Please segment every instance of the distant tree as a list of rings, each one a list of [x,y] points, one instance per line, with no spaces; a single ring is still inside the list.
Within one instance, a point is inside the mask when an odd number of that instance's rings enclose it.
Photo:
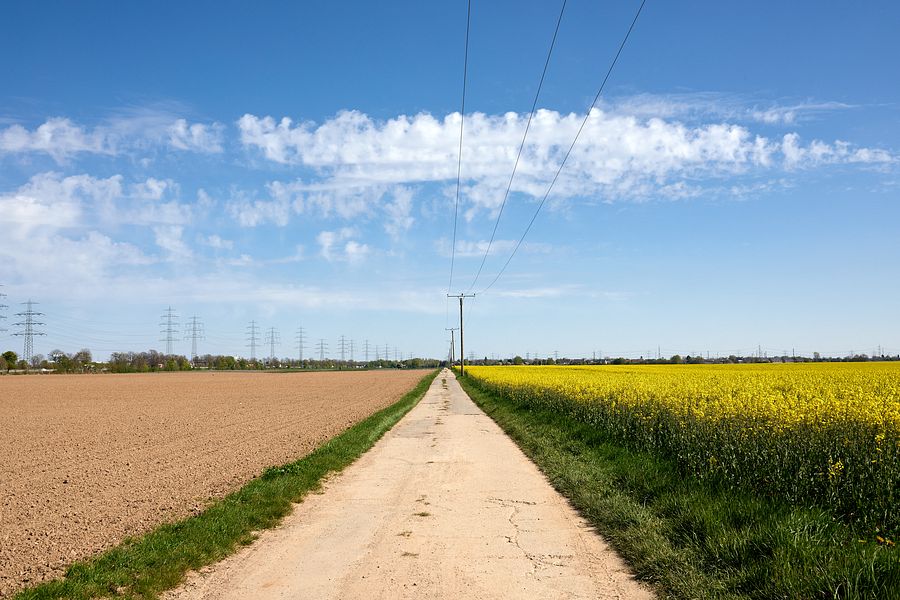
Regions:
[[[83,348],[75,353],[72,358],[74,361],[79,363],[83,365],[93,362],[92,355],[91,351],[87,348]]]
[[[513,360],[513,364],[518,365],[523,365],[524,361],[522,357],[517,355],[516,355]]]
[[[58,349],[55,349],[49,353],[48,357],[53,366],[54,369],[59,372],[70,372],[73,368],[72,359],[64,352]]]
[[[682,357],[677,354],[672,356],[670,360],[672,364],[681,364],[683,361]]]
[[[2,356],[6,363],[6,369],[8,370],[14,368],[18,361],[18,356],[15,352],[10,350],[3,353]]]
[[[8,371],[9,367],[5,359],[1,354],[0,357],[0,370],[4,371]]]
[[[41,354],[36,354],[31,357],[30,365],[34,368],[40,368],[42,363],[45,361],[45,357]]]

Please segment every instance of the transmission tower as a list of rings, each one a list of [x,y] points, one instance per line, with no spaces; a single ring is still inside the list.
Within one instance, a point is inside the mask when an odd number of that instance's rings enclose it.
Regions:
[[[161,318],[160,326],[161,328],[160,333],[161,337],[159,341],[166,342],[166,355],[172,355],[174,351],[174,344],[177,339],[178,331],[178,315],[170,305],[164,312]]]
[[[297,331],[296,339],[298,351],[298,359],[302,364],[304,351],[306,347],[305,340],[305,330],[301,325]]]
[[[191,340],[191,358],[192,362],[196,361],[198,355],[197,344],[198,340],[202,340],[205,339],[203,325],[200,319],[196,316],[191,316],[186,326],[185,336],[185,340]]]
[[[275,346],[280,344],[280,336],[278,331],[274,327],[270,327],[266,332],[265,342],[270,348],[270,353],[269,357],[273,362],[276,358]]]
[[[354,362],[354,356],[355,346],[354,341],[352,338],[349,343],[349,351],[350,363]]]
[[[260,331],[254,319],[247,328],[247,337],[248,343],[247,345],[250,349],[250,361],[256,361],[256,350],[259,340],[258,332]]]
[[[324,338],[320,338],[318,345],[317,345],[319,352],[320,361],[325,361],[325,353],[327,349],[327,344]]]
[[[34,328],[46,324],[42,322],[36,321],[35,317],[43,316],[43,313],[35,311],[33,308],[37,303],[30,300],[22,304],[27,308],[23,311],[14,315],[23,318],[23,320],[14,324],[14,326],[23,328],[12,335],[24,338],[23,360],[30,361],[33,355],[33,340],[34,336],[43,336],[47,334]]]
[[[7,294],[0,292],[0,312],[5,311],[8,307],[8,305],[2,303],[3,298],[5,298]],[[0,327],[0,333],[3,333],[7,331],[5,328]],[[4,314],[0,314],[0,319],[5,319],[7,318]]]
[[[364,343],[365,361],[368,362],[369,360],[369,341],[367,338]]]
[[[346,337],[342,334],[339,338],[339,345],[338,343],[340,354],[340,358],[341,362],[344,362],[346,357],[347,344]]]

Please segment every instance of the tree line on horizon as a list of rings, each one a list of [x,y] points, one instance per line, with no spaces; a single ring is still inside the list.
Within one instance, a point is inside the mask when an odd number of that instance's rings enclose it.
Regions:
[[[201,355],[192,360],[183,355],[161,353],[155,350],[139,352],[112,352],[108,361],[94,361],[90,350],[85,348],[71,354],[58,350],[53,350],[46,356],[39,354],[32,356],[30,361],[22,360],[12,349],[0,355],[0,372],[28,372],[33,371],[67,373],[107,372],[112,373],[129,373],[202,370],[249,370],[294,369],[327,370],[390,368],[435,368],[441,364],[439,360],[418,358],[403,360],[387,360],[355,361],[332,359],[325,360],[280,358],[250,359],[228,355]]]

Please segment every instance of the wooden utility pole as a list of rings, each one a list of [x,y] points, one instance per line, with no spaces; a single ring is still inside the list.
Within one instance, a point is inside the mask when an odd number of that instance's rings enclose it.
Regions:
[[[444,329],[451,332],[450,360],[451,366],[455,361],[455,331],[459,328],[446,328]]]
[[[460,334],[460,377],[465,377],[464,363],[465,359],[464,349],[463,316],[463,310],[464,298],[469,297],[474,299],[475,293],[471,294],[459,293],[461,294],[454,295],[448,294],[448,297],[459,298],[460,314],[459,328]]]

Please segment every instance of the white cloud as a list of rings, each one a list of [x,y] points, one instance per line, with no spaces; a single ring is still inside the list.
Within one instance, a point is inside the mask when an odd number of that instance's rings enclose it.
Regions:
[[[168,192],[173,192],[177,193],[178,187],[177,183],[170,179],[161,180],[151,177],[142,182],[138,182],[132,185],[132,195],[137,198],[152,200],[160,200]]]
[[[642,118],[686,119],[692,121],[729,120],[743,122],[756,122],[768,125],[790,125],[819,118],[828,113],[856,108],[856,106],[839,102],[792,101],[780,102],[762,101],[756,97],[715,92],[687,92],[666,94],[640,94],[601,101],[601,109]]]
[[[355,263],[361,262],[369,255],[371,251],[368,245],[357,241],[351,238],[358,237],[358,233],[355,228],[346,227],[335,231],[321,231],[316,238],[320,248],[320,255],[329,262],[340,261]]]
[[[276,198],[271,200],[249,199],[243,194],[237,194],[235,198],[228,203],[226,208],[229,214],[243,227],[254,227],[269,223],[282,227],[287,225],[293,210],[290,202],[282,198]]]
[[[169,144],[176,149],[196,151],[206,153],[221,153],[223,149],[222,143],[224,126],[219,123],[206,124],[202,123],[189,124],[185,119],[178,119],[169,128]]]
[[[799,136],[795,133],[785,134],[782,140],[781,148],[787,168],[809,168],[824,164],[847,163],[867,163],[880,164],[896,162],[895,158],[885,151],[877,149],[863,148],[855,148],[847,142],[839,140],[830,145],[817,139],[805,146],[800,143]]]
[[[791,144],[756,134],[743,125],[722,123],[688,125],[673,119],[636,116],[621,110],[594,110],[554,190],[555,197],[564,198],[592,195],[627,197],[651,195],[681,179],[718,179],[755,170],[791,168],[829,163],[871,162],[880,163],[895,160],[887,151],[815,142],[808,145]],[[314,167],[330,187],[387,189],[391,186],[431,182],[452,182],[456,175],[456,145],[460,115],[456,113],[440,118],[425,114],[376,121],[358,111],[347,111],[321,124],[244,115],[238,122],[242,143],[274,162]],[[467,115],[463,165],[467,201],[476,208],[495,210],[501,201],[527,115],[512,113],[495,116],[476,113]],[[582,116],[540,109],[535,115],[512,190],[537,197],[541,196],[581,123]]]
[[[0,153],[46,153],[59,163],[63,163],[75,154],[83,153],[115,156],[127,149],[144,149],[166,145],[177,149],[203,153],[221,153],[224,127],[221,123],[190,123],[167,112],[153,109],[136,109],[111,117],[92,127],[77,124],[67,118],[53,117],[31,130],[19,124],[13,124],[0,130]]]
[[[232,240],[224,239],[218,235],[214,234],[207,237],[201,237],[201,243],[215,249],[223,250],[228,249],[232,249],[234,245]]]
[[[464,258],[482,257],[490,246],[489,256],[500,255],[505,255],[512,251],[518,240],[496,239],[491,243],[487,240],[469,240],[457,239],[455,257]],[[525,241],[520,248],[520,252],[536,254],[538,253],[545,254],[553,250],[552,245],[546,243]],[[451,242],[444,237],[435,242],[435,248],[441,256],[450,257]]]
[[[115,205],[115,200],[122,195],[122,177],[118,175],[105,179],[100,179],[85,175],[62,177],[59,173],[48,172],[35,175],[26,183],[13,192],[0,195],[0,232],[11,235],[10,226],[21,232],[26,232],[39,227],[58,229],[77,226],[82,223],[86,212],[108,210]]]
[[[104,133],[96,130],[88,131],[65,118],[51,118],[31,131],[18,124],[14,124],[0,131],[0,151],[9,153],[24,152],[44,152],[50,155],[60,163],[74,153],[85,152],[103,154],[114,154],[115,152]]]
[[[392,190],[392,200],[386,204],[384,209],[386,214],[387,219],[384,226],[386,232],[395,239],[410,229],[415,221],[411,214],[412,206],[413,192],[410,188],[398,186]]]
[[[176,225],[153,226],[156,244],[166,252],[170,260],[178,260],[190,258],[192,256],[192,252],[182,238],[184,227]]]
[[[370,253],[370,247],[366,244],[360,243],[350,239],[344,246],[344,255],[349,262],[356,263],[363,261]]]

